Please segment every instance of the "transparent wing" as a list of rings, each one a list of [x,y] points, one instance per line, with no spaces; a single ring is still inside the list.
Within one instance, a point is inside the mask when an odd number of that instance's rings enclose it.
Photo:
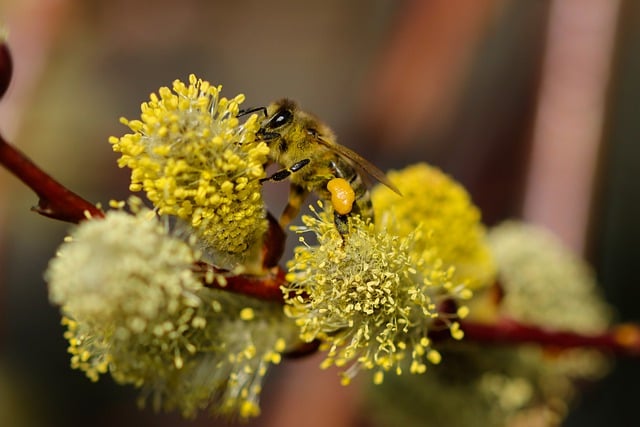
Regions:
[[[370,162],[360,155],[347,147],[334,143],[330,143],[321,138],[317,138],[318,142],[330,150],[347,159],[355,165],[359,169],[363,171],[399,195],[402,195],[398,188],[392,183],[382,171]]]

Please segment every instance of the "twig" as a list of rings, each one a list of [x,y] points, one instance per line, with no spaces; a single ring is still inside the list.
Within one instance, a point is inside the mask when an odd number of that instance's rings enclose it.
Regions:
[[[13,64],[11,55],[8,46],[4,43],[0,43],[0,99],[5,94],[9,86],[11,79],[13,71]]]
[[[38,205],[31,209],[38,213],[51,218],[73,223],[77,223],[88,218],[100,218],[104,216],[103,212],[94,205],[66,188],[43,171],[21,152],[9,143],[0,134],[0,163],[36,193],[39,198]]]
[[[640,326],[632,324],[615,325],[612,329],[599,334],[587,335],[573,332],[548,330],[535,326],[522,324],[510,319],[503,319],[495,324],[487,324],[471,322],[461,322],[461,328],[464,332],[465,340],[487,343],[533,343],[549,347],[566,349],[570,348],[583,347],[600,350],[620,356],[631,356],[636,357],[640,356]]]
[[[258,276],[245,274],[235,275],[226,270],[219,269],[209,264],[202,262],[198,262],[195,267],[195,271],[203,273],[211,272],[214,273],[214,280],[210,282],[205,282],[206,286],[241,294],[258,299],[283,303],[284,299],[281,286],[287,284],[285,277],[285,271],[278,266],[272,268],[268,274]]]

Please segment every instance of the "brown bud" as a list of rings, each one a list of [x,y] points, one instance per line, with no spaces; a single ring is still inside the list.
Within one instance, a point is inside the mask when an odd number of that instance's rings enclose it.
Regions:
[[[5,94],[9,86],[11,80],[13,69],[13,65],[11,55],[8,47],[6,43],[2,42],[0,45],[0,99]]]

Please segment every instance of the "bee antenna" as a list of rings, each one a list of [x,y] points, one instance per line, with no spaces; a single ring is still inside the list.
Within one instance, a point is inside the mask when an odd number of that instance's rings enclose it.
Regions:
[[[237,117],[241,117],[255,112],[262,112],[262,113],[266,118],[267,114],[267,108],[263,106],[259,107],[254,107],[246,109],[241,109],[238,113]]]

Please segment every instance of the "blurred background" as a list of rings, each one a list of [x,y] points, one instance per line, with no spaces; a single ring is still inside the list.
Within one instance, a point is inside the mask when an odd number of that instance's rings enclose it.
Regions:
[[[617,307],[618,321],[640,321],[640,289],[635,268],[640,260],[640,193],[636,169],[640,156],[640,3],[633,0],[463,0],[401,1],[379,0],[246,1],[1,0],[0,23],[8,31],[15,69],[12,85],[0,104],[0,132],[56,178],[93,203],[127,196],[129,172],[117,168],[107,137],[126,133],[118,117],[135,118],[151,92],[191,73],[224,87],[223,95],[247,94],[246,106],[260,106],[288,96],[332,126],[342,143],[361,153],[384,170],[425,160],[444,169],[467,187],[489,226],[509,217],[520,217],[550,228],[571,248],[592,262],[609,302]],[[57,309],[49,304],[42,274],[69,226],[29,212],[37,198],[7,172],[0,173],[0,424],[17,426],[124,425],[225,425],[224,421],[202,417],[193,422],[135,407],[135,389],[117,386],[106,376],[95,385],[70,367]],[[317,358],[286,362],[269,376],[263,395],[263,415],[249,424],[257,426],[369,426],[357,387],[341,388],[334,371],[319,371]],[[638,425],[637,398],[640,387],[640,361],[619,360],[609,378],[585,390],[565,426]],[[270,209],[278,215],[286,202],[287,184],[268,187]]]

